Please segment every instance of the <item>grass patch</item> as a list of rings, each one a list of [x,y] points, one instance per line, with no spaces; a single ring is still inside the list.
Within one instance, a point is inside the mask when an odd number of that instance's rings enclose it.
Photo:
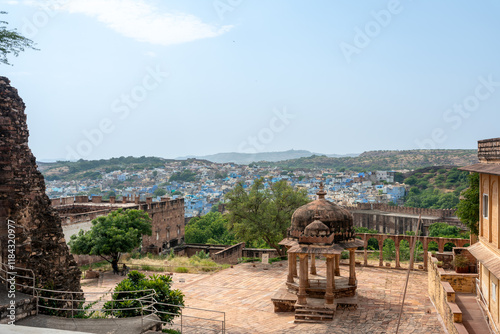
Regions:
[[[187,273],[189,272],[188,268],[182,267],[177,267],[175,270],[176,273]]]

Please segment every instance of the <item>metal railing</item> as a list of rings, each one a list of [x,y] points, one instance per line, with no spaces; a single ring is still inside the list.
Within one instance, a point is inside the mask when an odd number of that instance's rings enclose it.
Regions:
[[[158,294],[154,289],[131,291],[115,291],[110,290],[97,292],[63,291],[40,288],[35,287],[36,279],[33,270],[17,267],[7,267],[7,264],[0,263],[0,279],[6,283],[8,292],[13,277],[16,286],[31,290],[36,303],[36,315],[43,309],[46,313],[73,318],[118,318],[119,313],[127,312],[136,313],[136,316],[141,316],[141,326],[145,319],[173,327],[180,327],[180,332],[184,333],[186,328],[200,330],[204,332],[220,333],[225,334],[226,325],[225,318],[225,312],[157,302]],[[139,294],[143,295],[134,299],[126,298],[117,298],[121,294]],[[170,315],[175,320],[171,324],[161,319],[163,315]],[[134,302],[130,307],[115,307],[115,303]],[[190,311],[209,314],[208,316],[201,316],[189,315]],[[21,275],[17,272],[22,270],[32,274],[30,276]],[[179,312],[172,312],[162,311],[165,306]],[[18,283],[18,280],[27,280],[30,284]],[[97,297],[89,300],[89,295]],[[178,317],[179,325],[177,324],[176,317]],[[9,271],[10,268],[18,271]]]
[[[485,310],[487,312],[487,316],[485,316],[486,319],[491,331],[491,325],[493,325],[493,329],[494,328],[492,332],[497,333],[499,333],[498,329],[495,323],[489,310],[489,305],[486,300],[482,292],[480,284],[480,280],[476,277],[476,290],[480,299],[480,303],[481,301],[485,307],[483,307],[479,305],[481,310]]]
[[[14,281],[14,286],[18,286],[27,289],[31,289],[31,293],[35,296],[35,281],[36,283],[35,276],[33,270],[14,266],[3,263],[0,263],[0,278],[5,282],[7,291],[10,289],[11,281]],[[17,283],[18,281],[27,281],[28,284]],[[18,271],[24,272],[27,274],[22,275],[18,273]],[[24,276],[30,274],[32,276]]]

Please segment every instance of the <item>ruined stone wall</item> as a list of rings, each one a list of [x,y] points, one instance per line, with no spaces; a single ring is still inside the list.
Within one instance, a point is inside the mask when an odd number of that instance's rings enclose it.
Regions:
[[[10,86],[10,81],[4,77],[0,77],[0,258],[1,262],[7,262],[7,219],[15,222],[17,227],[15,231],[16,251],[16,266],[32,269],[36,276],[38,285],[42,287],[50,287],[57,290],[80,291],[80,278],[81,274],[73,257],[70,253],[63,235],[60,216],[51,208],[51,202],[45,193],[45,185],[43,176],[37,169],[35,158],[28,146],[28,133],[25,110],[25,106],[16,89]]]

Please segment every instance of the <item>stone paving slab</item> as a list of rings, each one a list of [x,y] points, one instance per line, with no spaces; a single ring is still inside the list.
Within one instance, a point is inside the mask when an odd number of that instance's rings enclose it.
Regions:
[[[271,299],[280,288],[285,284],[287,272],[286,264],[281,266],[275,264],[268,266],[268,270],[263,270],[263,264],[241,264],[217,273],[181,283],[174,277],[173,287],[181,289],[186,294],[185,301],[188,306],[222,311],[226,312],[226,326],[228,334],[260,333],[395,333],[406,273],[405,271],[363,267],[356,267],[358,283],[358,295],[359,305],[357,310],[337,310],[333,322],[325,324],[294,324],[294,313],[275,313]],[[437,314],[427,295],[427,272],[412,272],[408,288],[404,311],[401,320],[400,333],[445,333],[438,319]],[[318,276],[325,275],[325,265],[323,261],[317,260]],[[348,268],[341,266],[341,276],[348,276]],[[184,331],[188,333],[198,333],[195,331]]]

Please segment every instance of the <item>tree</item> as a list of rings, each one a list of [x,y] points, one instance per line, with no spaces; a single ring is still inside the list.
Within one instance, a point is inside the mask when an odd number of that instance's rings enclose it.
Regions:
[[[104,304],[105,314],[120,318],[127,317],[142,316],[143,305],[138,299],[146,296],[151,293],[151,289],[155,290],[156,294],[154,297],[157,302],[162,304],[155,304],[154,309],[161,312],[156,313],[163,322],[171,323],[174,318],[180,314],[181,308],[184,304],[184,295],[179,289],[171,290],[172,279],[171,276],[163,275],[153,275],[148,278],[143,274],[136,271],[131,271],[126,279],[122,280],[116,287],[112,296],[113,301],[109,301]]]
[[[159,196],[159,197],[163,196],[168,192],[165,189],[161,188],[157,188],[153,193],[153,195],[157,197]]]
[[[292,215],[295,210],[308,202],[307,194],[304,189],[295,190],[283,180],[267,186],[262,178],[256,180],[248,192],[244,188],[242,183],[238,183],[235,188],[226,195],[227,202],[229,229],[235,233],[237,239],[251,242],[256,241],[262,238],[269,246],[277,250],[280,256],[283,252],[278,244],[282,239],[286,237],[286,231],[290,224]]]
[[[34,47],[35,43],[31,40],[17,33],[16,29],[12,30],[8,30],[6,26],[9,23],[5,21],[0,21],[0,62],[7,65],[11,65],[6,57],[10,54],[12,54],[16,57],[27,48],[30,48],[34,50],[38,50]],[[8,13],[0,10],[0,14],[6,14]]]
[[[479,235],[479,224],[478,226],[479,218],[479,197],[480,199],[479,190],[479,180],[480,178],[478,173],[471,173],[469,176],[469,188],[462,192],[463,197],[458,204],[457,209],[456,215],[470,230],[472,234]]]
[[[126,210],[120,209],[110,213],[106,216],[102,216],[92,220],[92,228],[88,231],[81,230],[77,235],[72,235],[69,244],[72,254],[79,254],[96,255],[100,256],[110,263],[118,263],[121,253],[129,252],[140,246],[142,241],[142,235],[152,235],[151,220],[147,213],[141,210]],[[111,261],[104,256],[111,256]]]
[[[235,241],[234,233],[230,232],[227,227],[228,223],[227,219],[225,219],[223,215],[218,212],[210,212],[202,217],[193,217],[185,227],[185,243],[197,243],[204,244],[208,243],[229,245],[234,243]]]

